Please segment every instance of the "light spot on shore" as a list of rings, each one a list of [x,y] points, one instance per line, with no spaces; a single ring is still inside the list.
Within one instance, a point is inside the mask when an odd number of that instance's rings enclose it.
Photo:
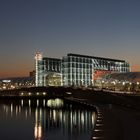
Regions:
[[[96,124],[96,126],[103,126],[103,124]]]
[[[104,137],[92,137],[92,139],[104,139]]]

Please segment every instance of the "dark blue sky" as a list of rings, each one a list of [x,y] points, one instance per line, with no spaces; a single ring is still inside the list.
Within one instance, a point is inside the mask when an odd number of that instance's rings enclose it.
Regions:
[[[140,71],[140,45],[140,0],[1,0],[0,3],[0,72],[0,77],[15,76],[28,75],[28,72],[34,69],[34,54],[37,50],[43,52],[44,56],[53,57],[60,57],[65,55],[70,52],[75,53],[105,57],[115,58],[120,59],[124,59],[130,62],[132,66],[133,70]]]

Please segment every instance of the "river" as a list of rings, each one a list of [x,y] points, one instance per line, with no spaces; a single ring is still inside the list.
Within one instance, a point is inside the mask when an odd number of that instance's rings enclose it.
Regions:
[[[86,140],[91,139],[92,132],[95,125],[96,115],[95,111],[90,108],[79,105],[74,103],[70,103],[61,99],[56,99],[29,100],[1,100],[0,103],[0,139],[3,140]]]

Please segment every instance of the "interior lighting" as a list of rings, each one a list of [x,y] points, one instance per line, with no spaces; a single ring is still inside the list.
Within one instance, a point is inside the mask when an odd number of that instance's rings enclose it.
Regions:
[[[3,86],[3,89],[6,89],[6,86]]]
[[[121,83],[124,85],[125,85],[125,82]]]
[[[46,92],[43,92],[43,95],[46,95]]]

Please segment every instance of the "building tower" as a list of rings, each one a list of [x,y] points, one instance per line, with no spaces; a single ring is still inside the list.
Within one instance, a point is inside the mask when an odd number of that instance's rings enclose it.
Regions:
[[[39,52],[38,51],[35,55],[35,85],[38,86],[43,86],[43,65],[42,62],[43,64],[42,59],[42,54]]]

